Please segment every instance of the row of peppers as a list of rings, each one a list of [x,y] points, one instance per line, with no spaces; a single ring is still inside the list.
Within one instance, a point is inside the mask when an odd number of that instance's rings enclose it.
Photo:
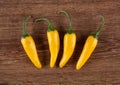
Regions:
[[[59,67],[62,68],[68,61],[71,57],[74,51],[76,44],[76,34],[72,29],[72,25],[70,15],[67,11],[63,10],[60,10],[59,13],[63,13],[67,16],[68,20],[68,30],[64,36],[64,42],[63,42],[64,44],[63,55],[61,60],[59,64]],[[38,22],[43,20],[48,22],[48,26],[47,35],[49,47],[50,52],[51,56],[50,61],[50,66],[52,69],[55,65],[59,51],[60,47],[60,40],[58,31],[55,27],[51,22],[49,19],[45,18],[39,18],[34,21],[37,22]],[[89,58],[92,53],[96,47],[98,42],[98,36],[100,32],[100,31],[103,27],[105,22],[103,16],[100,16],[102,22],[101,23],[101,24],[95,33],[88,36],[88,38],[87,38],[84,46],[76,65],[76,69],[79,70],[86,62]],[[36,46],[34,41],[32,37],[26,30],[26,23],[29,17],[30,16],[26,16],[24,19],[23,26],[23,33],[21,38],[21,42],[26,53],[32,62],[37,68],[41,68],[42,66],[40,61],[38,57]]]

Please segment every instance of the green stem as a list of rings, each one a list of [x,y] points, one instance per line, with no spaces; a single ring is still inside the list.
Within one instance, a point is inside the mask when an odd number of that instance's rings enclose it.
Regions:
[[[23,33],[22,37],[24,37],[24,38],[29,35],[26,30],[26,23],[30,16],[26,16],[24,17],[23,26]]]
[[[101,20],[101,23],[99,27],[95,33],[94,32],[93,36],[98,39],[98,36],[102,28],[104,27],[105,21],[103,16],[100,16]]]
[[[42,20],[47,21],[48,25],[48,31],[54,31],[55,29],[54,25],[53,25],[49,19],[45,18],[39,18],[34,21],[37,22],[38,22]]]
[[[68,12],[64,10],[61,10],[57,13],[61,13],[59,12],[66,14],[66,15],[68,19],[68,29],[67,33],[71,34],[72,32],[73,34],[72,27],[71,18],[69,13]]]

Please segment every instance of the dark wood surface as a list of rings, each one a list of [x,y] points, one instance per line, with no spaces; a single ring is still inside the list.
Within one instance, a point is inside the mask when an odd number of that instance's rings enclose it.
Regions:
[[[0,85],[120,85],[120,1],[118,0],[0,0]],[[65,15],[56,13],[59,9],[64,9],[70,12],[72,20],[73,29],[77,36],[77,43],[74,54],[70,60],[64,68],[60,69],[58,66],[59,61],[62,55],[63,47],[63,37],[68,27],[67,19]],[[49,68],[49,62],[50,56],[47,39],[46,33],[47,29],[47,23],[43,22],[37,23],[32,22],[39,17],[46,17],[50,19],[54,24],[59,31],[61,40],[61,45],[56,67],[52,69]],[[32,35],[36,43],[37,47],[38,53],[43,65],[43,69],[36,69],[30,61],[26,55],[21,45],[20,38],[22,31],[22,23],[25,15],[29,15],[33,16],[29,20],[27,24],[27,28],[28,32]],[[94,52],[91,57],[81,70],[77,71],[75,70],[75,66],[83,47],[86,37],[90,34],[96,30],[100,23],[99,15],[103,15],[106,21],[105,26],[101,32],[99,38],[99,42]]]

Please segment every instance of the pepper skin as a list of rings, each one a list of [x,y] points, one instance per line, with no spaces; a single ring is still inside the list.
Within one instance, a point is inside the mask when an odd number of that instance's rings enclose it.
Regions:
[[[32,62],[37,68],[41,68],[42,66],[39,60],[37,52],[35,43],[32,37],[32,36],[29,35],[26,30],[26,22],[29,16],[27,16],[24,18],[23,29],[23,34],[21,38],[21,42],[24,49],[29,58]]]
[[[76,44],[76,34],[72,31],[72,27],[71,20],[70,16],[67,11],[63,10],[60,10],[59,13],[61,12],[62,13],[66,14],[66,15],[68,18],[68,23],[69,21],[68,27],[69,25],[67,33],[64,35],[64,46],[63,55],[59,65],[60,69],[61,68],[66,64],[71,57],[74,51]]]
[[[50,67],[53,68],[56,62],[59,51],[60,47],[60,40],[58,31],[56,30],[54,26],[51,22],[49,22],[51,21],[46,18],[41,18],[34,20],[37,22],[43,20],[47,21],[48,23],[48,28],[47,35],[49,47],[51,55],[50,62]]]
[[[87,61],[90,57],[90,56],[93,52],[97,45],[98,41],[98,36],[101,30],[104,26],[105,20],[104,22],[104,18],[105,17],[101,16],[102,23],[101,24],[97,31],[93,34],[89,36],[88,37],[83,48],[83,50],[78,61],[76,65],[76,69],[78,70],[81,69],[81,68]]]

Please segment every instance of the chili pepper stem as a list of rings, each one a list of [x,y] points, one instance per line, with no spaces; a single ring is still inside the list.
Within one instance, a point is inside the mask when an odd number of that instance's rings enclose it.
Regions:
[[[73,33],[72,29],[72,25],[70,15],[67,11],[63,10],[59,10],[61,11],[58,11],[58,13],[62,13],[66,14],[66,15],[68,18],[68,29],[67,33],[71,34],[72,33]]]
[[[23,26],[23,32],[22,37],[24,37],[24,38],[29,35],[26,30],[26,24],[27,20],[31,17],[30,16],[26,16],[24,17]]]
[[[104,18],[103,16],[100,16],[102,22],[101,23],[101,24],[97,30],[93,35],[94,37],[98,39],[98,36],[101,30],[104,26],[105,23]]]
[[[39,18],[34,21],[36,22],[43,21],[41,20],[47,21],[48,25],[48,31],[54,31],[55,29],[54,25],[53,25],[49,19],[45,18]]]

